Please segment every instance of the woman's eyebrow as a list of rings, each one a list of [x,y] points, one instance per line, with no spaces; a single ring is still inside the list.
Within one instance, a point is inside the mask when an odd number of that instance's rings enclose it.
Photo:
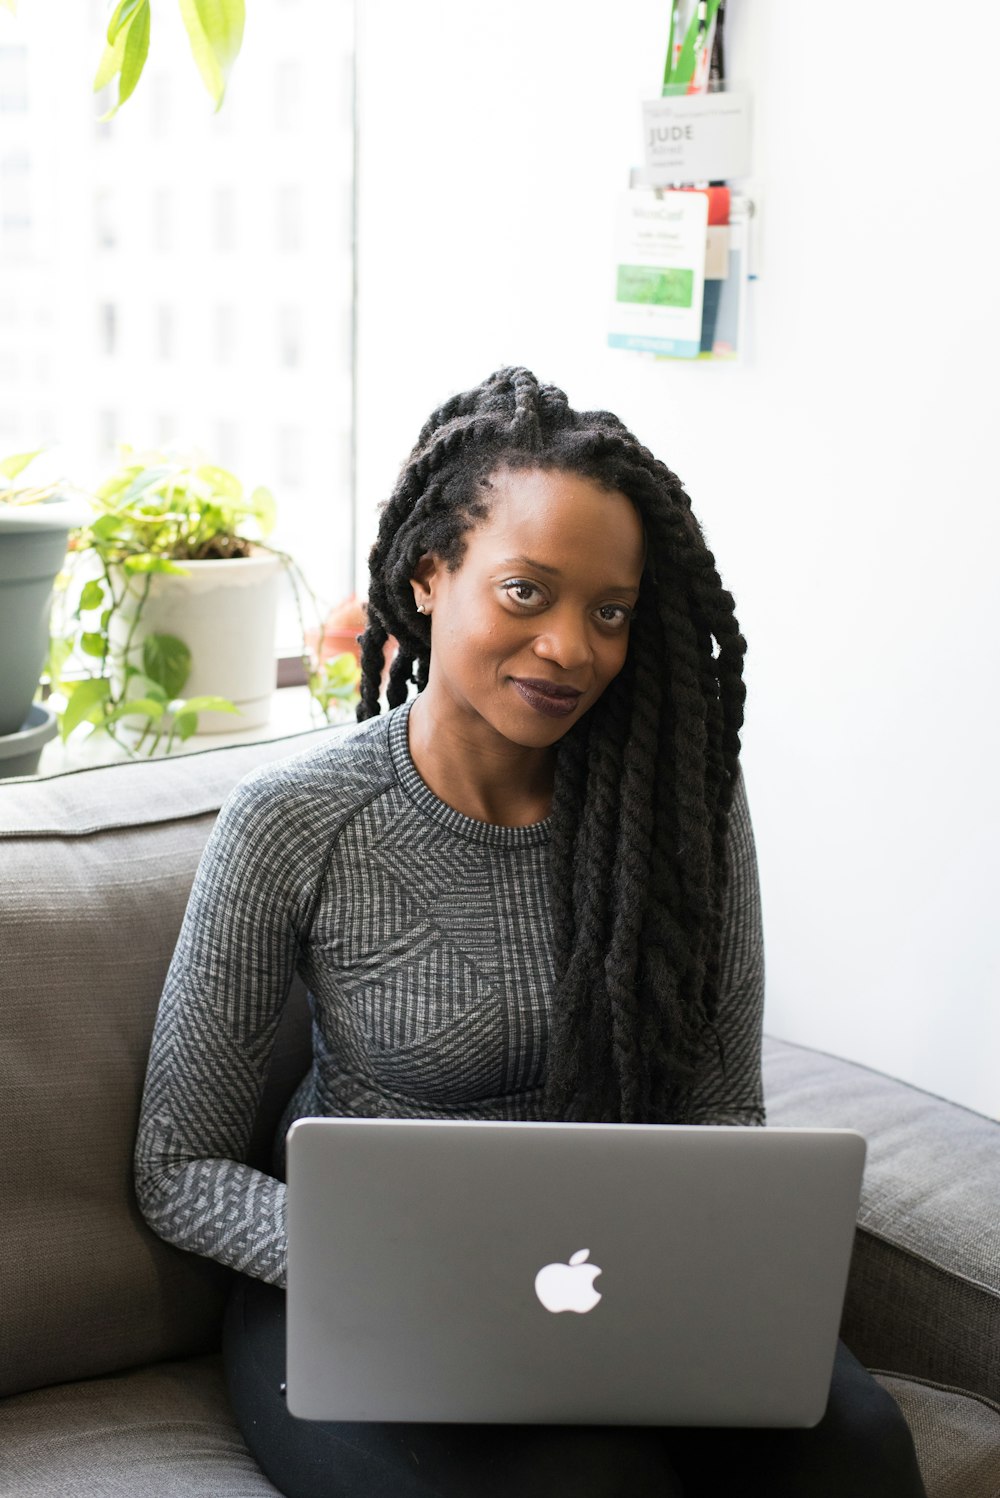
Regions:
[[[508,558],[499,564],[503,567],[518,565],[524,566],[556,576],[562,575],[558,569],[522,555]]]
[[[501,562],[500,566],[504,568],[511,566],[522,566],[554,576],[562,576],[560,569],[542,563],[522,555],[508,558]],[[637,596],[640,590],[638,586],[627,584],[615,584],[608,587],[607,591],[633,594]]]

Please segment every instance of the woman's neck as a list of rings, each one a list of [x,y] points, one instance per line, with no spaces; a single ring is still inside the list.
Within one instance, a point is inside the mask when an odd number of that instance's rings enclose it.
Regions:
[[[527,826],[545,819],[551,809],[555,761],[555,749],[524,747],[503,738],[481,718],[463,714],[436,699],[429,686],[412,702],[408,717],[408,741],[411,758],[422,780],[438,798],[462,814],[480,821],[505,826]]]

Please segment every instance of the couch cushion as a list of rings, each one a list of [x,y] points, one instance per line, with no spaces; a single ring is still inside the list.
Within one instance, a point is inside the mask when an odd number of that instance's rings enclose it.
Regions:
[[[877,1373],[878,1379],[895,1399],[911,1429],[928,1498],[997,1498],[1000,1493],[1000,1405],[924,1381]]]
[[[158,1365],[132,1373],[67,1384],[11,1398],[0,1403],[0,1492],[22,1498],[274,1498],[278,1491],[262,1473],[244,1444],[226,1398],[220,1358],[214,1356]]]
[[[0,1404],[0,1491],[22,1498],[223,1498],[272,1498],[277,1492],[249,1455],[231,1413],[225,1393],[220,1358],[210,1357],[162,1364],[128,1374],[84,1381],[10,1398]],[[879,1375],[911,1423],[928,1498],[997,1498],[1000,1482],[1000,1412],[985,1402],[910,1380]]]
[[[308,748],[335,728],[253,745],[242,745],[148,763],[135,761],[42,779],[0,782],[0,1134],[5,1144],[0,1156],[0,1394],[216,1348],[228,1274],[217,1264],[166,1245],[148,1229],[135,1204],[132,1189],[132,1153],[152,1024],[199,857],[224,796],[254,765]],[[282,1104],[308,1065],[308,1018],[301,988],[279,1036],[262,1131],[275,1127]]]
[[[1000,1191],[1000,1123],[867,1068],[807,1048],[768,1038],[764,1047],[765,1096],[770,1124],[851,1127],[868,1139],[868,1156],[842,1331],[843,1340],[863,1363],[977,1393],[1000,1404],[1000,1233],[996,1230]]]

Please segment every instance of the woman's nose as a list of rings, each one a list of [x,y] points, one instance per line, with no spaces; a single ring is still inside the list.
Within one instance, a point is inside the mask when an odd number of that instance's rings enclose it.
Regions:
[[[592,653],[586,621],[574,613],[567,611],[560,614],[549,613],[545,620],[545,629],[534,639],[534,652],[542,659],[553,662],[568,671],[591,663]]]

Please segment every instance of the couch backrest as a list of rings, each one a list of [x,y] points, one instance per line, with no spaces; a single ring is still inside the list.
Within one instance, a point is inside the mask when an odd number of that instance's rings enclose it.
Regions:
[[[5,1394],[215,1347],[229,1273],[207,1259],[175,1249],[153,1234],[139,1214],[132,1190],[132,1151],[153,1021],[198,860],[222,800],[238,779],[259,763],[299,752],[335,730],[321,729],[294,738],[72,772],[47,779],[0,782],[0,1388]],[[283,1021],[255,1138],[258,1163],[265,1162],[267,1138],[309,1061],[308,1013],[300,986]]]

